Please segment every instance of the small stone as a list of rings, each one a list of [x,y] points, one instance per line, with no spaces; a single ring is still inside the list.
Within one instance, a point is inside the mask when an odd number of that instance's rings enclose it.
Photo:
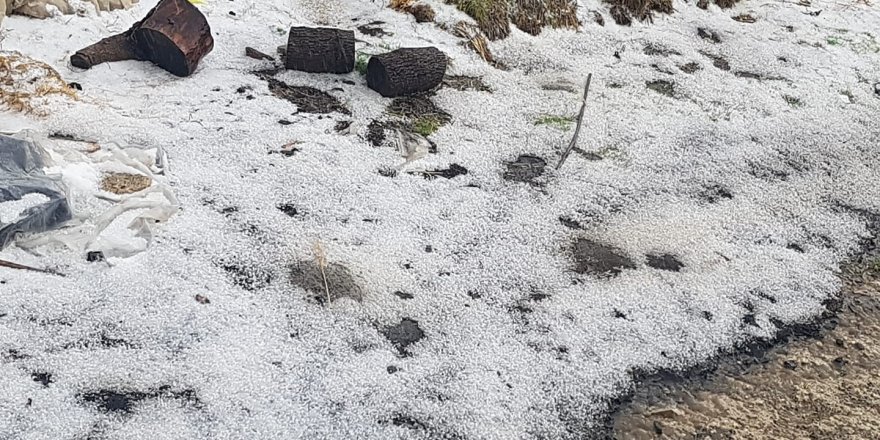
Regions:
[[[72,82],[68,84],[68,87],[80,91],[84,90],[83,89],[82,85],[76,82]]]
[[[206,297],[200,294],[196,294],[198,295],[195,295],[195,299],[198,303],[203,304],[210,304],[210,300]]]
[[[406,292],[400,291],[396,291],[392,294],[400,298],[406,300],[415,298],[413,297],[415,296],[411,294]]]
[[[836,368],[840,369],[846,366],[849,362],[848,360],[847,360],[843,357],[837,357],[832,362],[833,364]]]
[[[88,251],[86,257],[86,261],[89,262],[101,262],[105,261],[105,257],[102,251]]]
[[[857,350],[861,351],[865,350],[865,346],[864,344],[860,342],[857,342],[853,344],[853,347]]]
[[[708,9],[709,1],[707,0],[698,0],[697,5],[697,7],[702,8],[700,9],[706,10]]]
[[[880,82],[874,84],[874,92],[877,97],[880,97]]]
[[[792,360],[787,360],[783,362],[783,366],[785,369],[792,370],[796,370],[797,366],[796,362]]]
[[[282,119],[278,121],[279,124],[284,126],[291,125],[292,123],[291,121],[284,119]]]
[[[399,368],[395,366],[392,365],[387,367],[387,371],[389,374],[393,374],[399,371]]]
[[[600,26],[604,26],[605,24],[604,18],[601,13],[597,11],[593,11],[593,14],[594,22],[600,25]]]
[[[836,339],[835,340],[835,345],[839,347],[845,347],[845,341],[839,338],[838,338]]]

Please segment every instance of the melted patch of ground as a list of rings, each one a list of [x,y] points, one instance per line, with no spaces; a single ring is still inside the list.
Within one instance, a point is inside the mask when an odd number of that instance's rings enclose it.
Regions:
[[[823,439],[873,439],[880,430],[880,370],[876,367],[880,359],[880,259],[876,257],[843,270],[844,287],[841,307],[836,316],[825,319],[814,338],[795,337],[791,342],[772,348],[755,363],[724,360],[713,373],[697,378],[662,380],[648,384],[634,396],[633,402],[618,414],[614,422],[615,437],[630,439],[686,438],[701,439],[768,439],[796,438]]]

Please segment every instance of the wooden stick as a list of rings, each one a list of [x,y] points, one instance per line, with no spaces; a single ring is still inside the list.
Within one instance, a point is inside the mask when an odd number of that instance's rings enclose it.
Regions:
[[[591,83],[592,73],[588,74],[588,75],[584,91],[582,105],[579,112],[576,128],[573,136],[566,149],[563,153],[558,163],[555,168],[559,170],[566,160],[576,145],[580,130],[583,122],[589,89]]]
[[[4,267],[14,269],[31,271],[55,275],[64,276],[63,274],[58,273],[44,269],[40,269],[8,261],[4,260],[0,260],[0,267]]]

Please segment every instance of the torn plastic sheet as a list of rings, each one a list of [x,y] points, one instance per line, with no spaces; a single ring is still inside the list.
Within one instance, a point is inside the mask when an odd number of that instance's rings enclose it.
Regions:
[[[97,217],[79,219],[80,223],[62,230],[18,242],[19,247],[30,249],[55,243],[77,251],[100,251],[107,257],[128,257],[145,250],[162,223],[166,222],[179,211],[179,203],[169,186],[163,183],[159,177],[167,171],[167,158],[163,147],[149,148],[134,146],[122,146],[114,142],[102,143],[101,151],[85,155],[66,149],[52,152],[64,157],[67,165],[83,162],[96,169],[110,165],[114,168],[121,166],[150,178],[152,182],[151,186],[135,193],[120,195],[90,189],[89,195],[115,204]],[[133,211],[139,211],[127,226],[133,237],[122,237],[104,233],[115,220]],[[86,189],[80,186],[76,189],[81,192]]]
[[[45,164],[45,152],[32,141],[4,135],[0,135],[0,203],[22,200],[30,194],[41,194],[49,200],[23,210],[15,219],[8,223],[0,222],[0,250],[4,249],[19,236],[26,233],[38,233],[53,230],[71,219],[71,212],[64,189],[58,182],[48,177],[43,171]]]

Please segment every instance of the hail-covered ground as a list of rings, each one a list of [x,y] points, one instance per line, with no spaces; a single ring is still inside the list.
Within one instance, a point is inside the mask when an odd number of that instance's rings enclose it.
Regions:
[[[597,437],[614,398],[627,392],[633,371],[688,367],[749,338],[770,337],[783,324],[811,318],[839,287],[834,271],[868,233],[865,217],[880,206],[880,9],[853,1],[815,1],[808,7],[777,1],[746,1],[726,11],[676,1],[674,15],[657,15],[652,23],[619,28],[595,0],[579,4],[580,31],[546,29],[537,37],[518,31],[489,47],[507,70],[491,67],[446,30],[390,9],[382,2],[214,0],[199,5],[212,26],[216,46],[192,77],[178,78],[146,62],[117,62],[82,71],[68,65],[72,52],[129,27],[157,2],[145,0],[129,11],[38,19],[6,18],[1,47],[44,61],[83,87],[79,100],[56,98],[41,108],[47,116],[2,113],[2,132],[24,128],[112,145],[166,150],[169,168],[158,180],[172,188],[181,210],[160,226],[145,252],[88,263],[84,251],[48,245],[26,250],[11,245],[0,258],[63,272],[66,276],[0,268],[0,438],[5,439],[548,439]],[[276,78],[290,85],[315,87],[337,97],[352,113],[308,114],[270,93],[267,81],[251,72],[272,66],[244,56],[246,45],[273,54],[291,25],[328,25],[351,29],[376,21],[388,35],[357,35],[359,52],[376,53],[400,47],[436,46],[452,58],[446,74],[481,77],[491,91],[442,88],[430,99],[453,118],[430,137],[438,150],[408,164],[392,145],[375,146],[366,138],[371,120],[389,121],[388,100],[367,88],[363,76],[280,72]],[[559,171],[552,169],[570,136],[588,73],[594,77],[578,148]],[[74,213],[85,228],[114,202],[71,196]],[[60,169],[70,188],[97,188],[100,176],[86,166]],[[431,1],[440,22],[450,25],[467,17],[445,3]],[[513,163],[520,155],[539,157],[549,166],[524,170]],[[455,163],[468,173],[428,179],[420,172],[447,169]],[[322,249],[329,289],[313,274]],[[127,238],[126,224],[113,224],[104,235]],[[44,146],[60,152],[65,141],[43,138]],[[758,18],[753,24],[731,19],[743,12]],[[606,25],[594,24],[592,9],[604,13]],[[338,121],[353,121],[349,129],[336,132]]]

